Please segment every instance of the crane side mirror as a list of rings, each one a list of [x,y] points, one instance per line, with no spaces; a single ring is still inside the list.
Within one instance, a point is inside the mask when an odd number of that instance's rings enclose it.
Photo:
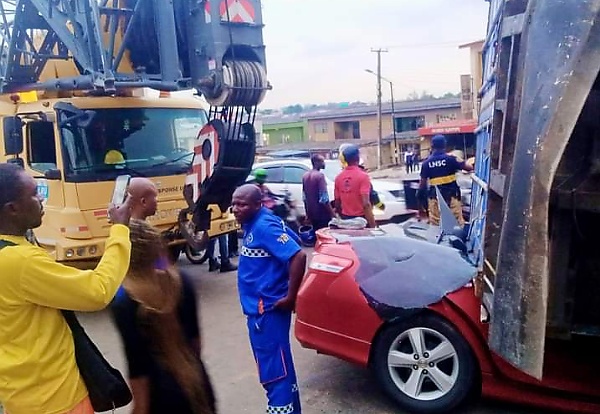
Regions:
[[[49,180],[61,180],[62,178],[62,174],[60,170],[56,169],[49,169],[44,172],[44,177]]]
[[[5,117],[3,121],[3,131],[4,139],[5,155],[20,155],[23,151],[23,130],[22,132],[23,122],[19,117],[15,116],[13,117]]]

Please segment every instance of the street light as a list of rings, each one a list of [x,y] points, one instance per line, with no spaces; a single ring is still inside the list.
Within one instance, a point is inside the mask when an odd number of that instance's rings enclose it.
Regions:
[[[394,144],[394,156],[395,164],[398,165],[398,152],[396,132],[395,123],[395,110],[394,101],[393,82],[389,80],[384,77],[379,75],[375,72],[369,69],[365,69],[365,71],[373,75],[390,84],[390,88],[391,104],[393,136]]]

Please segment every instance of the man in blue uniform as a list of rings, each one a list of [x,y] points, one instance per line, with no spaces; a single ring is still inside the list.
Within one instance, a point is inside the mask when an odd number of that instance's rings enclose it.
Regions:
[[[297,236],[286,228],[282,220],[266,208],[262,207],[262,194],[258,186],[248,184],[238,188],[233,195],[232,205],[233,213],[242,226],[244,233],[238,268],[238,287],[242,309],[247,318],[247,324],[251,346],[257,364],[260,381],[266,391],[268,400],[267,414],[301,414],[301,409],[297,381],[291,353],[290,338],[291,319],[306,264],[306,254],[301,250]]]
[[[446,153],[446,139],[444,135],[435,135],[432,139],[431,143],[433,152],[422,164],[419,197],[421,209],[428,207],[430,224],[440,225],[440,211],[435,189],[437,187],[445,201],[449,206],[460,225],[464,225],[464,219],[462,213],[462,209],[460,189],[456,181],[456,172],[461,170],[472,171],[473,167],[469,165],[453,156]],[[426,187],[429,182],[429,189]]]

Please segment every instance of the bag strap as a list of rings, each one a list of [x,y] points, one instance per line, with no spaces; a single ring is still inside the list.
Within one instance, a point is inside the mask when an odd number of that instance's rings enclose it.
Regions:
[[[13,246],[17,246],[17,244],[6,240],[0,239],[0,250],[5,247]]]
[[[83,332],[85,335],[85,332],[83,328],[77,318],[73,310],[60,310],[71,331],[74,334]]]

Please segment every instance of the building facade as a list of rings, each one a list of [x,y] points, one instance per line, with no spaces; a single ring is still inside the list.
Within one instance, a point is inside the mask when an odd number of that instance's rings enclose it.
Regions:
[[[308,140],[308,123],[306,119],[302,119],[299,115],[292,115],[294,116],[263,117],[259,120],[262,124],[262,146],[268,146],[282,144],[302,143]]]
[[[377,142],[379,138],[377,108],[377,104],[364,105],[316,111],[299,115],[297,119],[292,120],[290,116],[284,117],[261,117],[263,125],[263,145],[281,147],[287,144],[295,144],[294,147],[319,148],[335,148],[346,142],[351,142],[361,146],[364,163],[367,168],[377,168]],[[461,102],[460,98],[446,98],[441,99],[406,101],[395,102],[393,110],[390,102],[382,104],[382,138],[381,153],[382,165],[402,164],[402,154],[409,150],[420,153],[422,139],[418,133],[419,128],[462,119]]]

